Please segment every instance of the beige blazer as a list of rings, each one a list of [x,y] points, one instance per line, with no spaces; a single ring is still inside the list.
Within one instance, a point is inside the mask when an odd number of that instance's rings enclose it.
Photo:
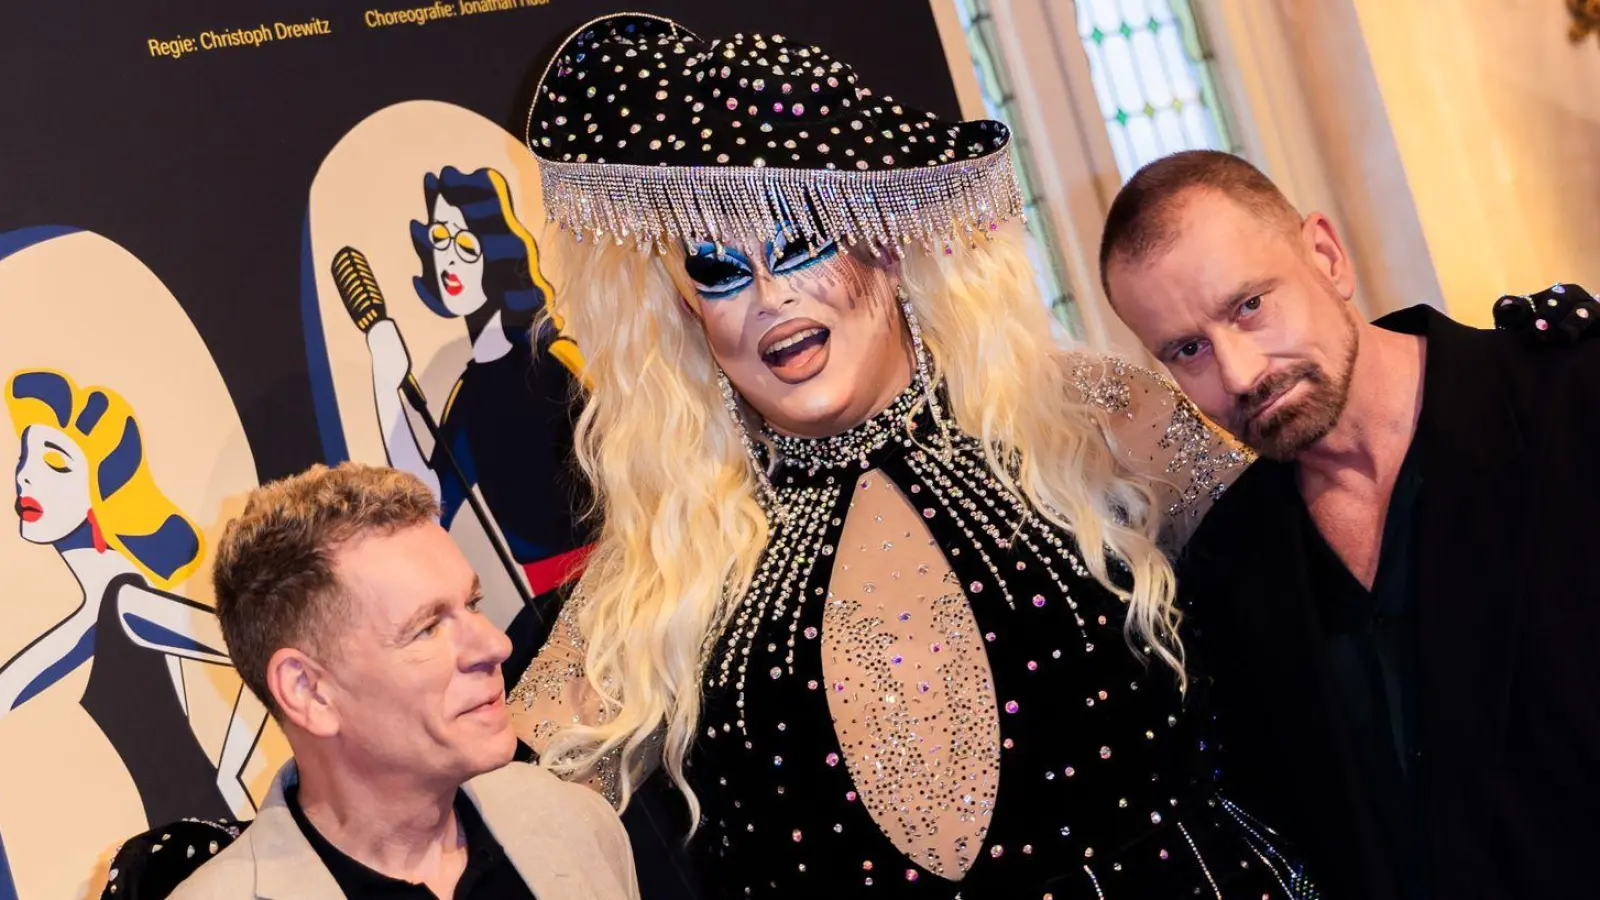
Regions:
[[[468,781],[463,788],[488,828],[538,900],[636,900],[639,896],[629,840],[618,816],[604,799],[588,788],[564,782],[542,769],[527,763],[516,762]],[[256,818],[239,838],[183,882],[170,897],[176,900],[338,900],[345,896],[300,830],[284,800],[284,787],[299,780],[293,760],[280,769]]]

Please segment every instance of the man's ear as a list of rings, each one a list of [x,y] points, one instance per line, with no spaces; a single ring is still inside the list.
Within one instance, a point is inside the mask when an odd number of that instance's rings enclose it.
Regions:
[[[1301,228],[1301,239],[1315,268],[1330,280],[1341,297],[1347,301],[1354,297],[1356,287],[1354,268],[1335,226],[1327,216],[1319,212],[1313,212],[1302,221]]]
[[[338,690],[325,669],[309,655],[295,648],[283,648],[275,652],[268,663],[266,675],[267,686],[284,719],[307,733],[320,737],[330,737],[338,733],[340,722],[336,703]]]

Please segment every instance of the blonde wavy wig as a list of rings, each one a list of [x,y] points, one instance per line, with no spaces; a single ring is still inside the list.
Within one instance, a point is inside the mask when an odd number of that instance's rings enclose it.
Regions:
[[[701,711],[704,656],[753,577],[769,535],[754,473],[719,394],[715,365],[699,322],[685,308],[660,257],[606,241],[575,242],[563,232],[566,271],[574,272],[556,310],[587,358],[588,401],[578,423],[578,457],[595,488],[600,535],[577,591],[577,621],[586,639],[585,675],[605,706],[603,724],[566,727],[545,750],[545,765],[568,777],[588,771],[610,752],[622,749],[622,803],[651,764],[657,738],[668,774],[689,799],[694,822],[700,808],[682,773]],[[1059,339],[1025,256],[1020,229],[1009,227],[973,248],[958,247],[950,254],[910,251],[898,267],[959,428],[983,440],[993,472],[1039,514],[1075,535],[1092,575],[1130,604],[1125,633],[1139,653],[1152,653],[1183,676],[1172,568],[1156,544],[1159,522],[1149,484],[1121,466],[1108,444],[1103,416],[1073,387],[1073,370],[1083,359]],[[1108,570],[1108,554],[1129,570],[1120,587]]]

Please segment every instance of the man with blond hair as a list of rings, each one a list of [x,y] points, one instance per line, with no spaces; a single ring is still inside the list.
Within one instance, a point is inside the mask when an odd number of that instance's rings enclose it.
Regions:
[[[608,803],[586,788],[562,782],[538,767],[511,762],[516,744],[505,706],[501,670],[511,644],[479,611],[480,583],[464,557],[438,523],[436,499],[416,477],[389,469],[347,463],[332,469],[321,466],[256,490],[218,548],[214,573],[219,617],[232,658],[243,679],[279,721],[295,756],[278,774],[257,817],[243,836],[181,884],[174,898],[495,898],[637,898],[629,838]]]

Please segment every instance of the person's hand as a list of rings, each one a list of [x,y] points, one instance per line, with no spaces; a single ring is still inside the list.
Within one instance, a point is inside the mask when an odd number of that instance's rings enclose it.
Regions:
[[[398,391],[412,369],[407,349],[395,323],[387,318],[373,324],[366,334],[367,343],[372,359],[374,385],[376,389]]]
[[[1545,290],[1529,295],[1506,295],[1497,300],[1494,307],[1496,329],[1522,333],[1539,342],[1562,344],[1574,343],[1600,334],[1596,326],[1600,324],[1600,302],[1577,284],[1557,284]]]

